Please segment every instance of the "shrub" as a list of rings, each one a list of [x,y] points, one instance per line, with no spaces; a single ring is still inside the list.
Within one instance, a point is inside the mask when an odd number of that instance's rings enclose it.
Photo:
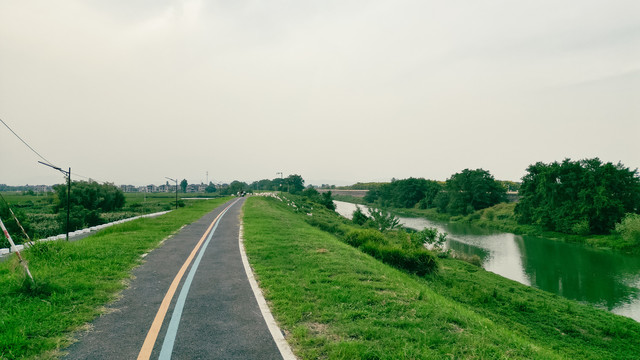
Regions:
[[[588,220],[584,219],[575,223],[571,228],[571,232],[574,234],[579,235],[587,235],[590,233],[590,229]]]
[[[383,244],[387,243],[385,237],[378,231],[371,229],[367,229],[363,230],[353,230],[348,233],[345,237],[345,242],[352,246],[357,248],[368,242],[375,244]]]
[[[476,254],[470,255],[465,254],[456,252],[455,254],[454,252],[453,258],[456,259],[466,262],[470,264],[478,267],[482,267],[482,259],[477,255]]]
[[[353,212],[352,217],[352,222],[357,225],[363,225],[367,222],[368,218],[362,211],[359,206],[356,205],[356,210]]]
[[[437,263],[436,259],[431,252],[425,249],[403,249],[389,245],[385,245],[369,241],[363,244],[360,248],[361,250],[386,264],[419,276],[423,276],[435,272],[437,268]]]
[[[485,210],[484,211],[484,216],[485,216],[487,220],[492,221],[495,219],[495,211],[491,209],[487,209]]]
[[[380,231],[385,231],[392,230],[400,226],[400,223],[398,218],[391,214],[378,209],[369,208],[369,214],[371,218],[371,224]]]
[[[615,230],[621,235],[624,240],[632,244],[640,245],[640,214],[635,214],[629,213],[624,217],[620,223],[616,224]]]

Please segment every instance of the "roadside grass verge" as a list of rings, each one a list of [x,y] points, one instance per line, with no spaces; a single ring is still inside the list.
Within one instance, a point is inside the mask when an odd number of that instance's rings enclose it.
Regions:
[[[126,287],[132,269],[142,263],[142,255],[158,246],[162,240],[179,230],[182,226],[195,221],[229,199],[228,198],[201,201],[156,218],[145,218],[106,228],[87,238],[71,243],[63,241],[41,242],[22,252],[37,283],[34,287],[25,275],[15,256],[7,261],[0,263],[0,359],[30,358],[56,358],[58,350],[70,344],[72,332],[79,329],[100,314],[104,305],[116,299],[118,293]]]
[[[287,334],[287,339],[301,359],[435,359],[450,358],[483,359],[507,358],[512,359],[565,359],[640,358],[640,323],[521,285],[460,261],[443,259],[443,269],[434,275],[423,277],[407,274],[384,264],[344,243],[333,235],[307,224],[304,215],[294,213],[283,203],[270,199],[251,197],[244,206],[245,244],[250,261],[275,317]]]

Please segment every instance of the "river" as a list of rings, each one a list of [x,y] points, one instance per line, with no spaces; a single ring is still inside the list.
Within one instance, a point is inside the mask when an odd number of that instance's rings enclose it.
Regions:
[[[517,235],[487,230],[462,224],[452,224],[436,222],[421,218],[409,218],[399,217],[400,221],[404,226],[418,230],[428,227],[436,228],[441,232],[448,233],[446,247],[470,255],[478,255],[482,260],[483,268],[502,276],[570,299],[590,304],[617,314],[629,317],[640,322],[640,256],[627,255],[609,251],[598,250],[580,245],[538,237]],[[337,212],[343,216],[350,218],[355,208],[354,204],[335,200]],[[365,206],[359,205],[365,214],[367,210]]]

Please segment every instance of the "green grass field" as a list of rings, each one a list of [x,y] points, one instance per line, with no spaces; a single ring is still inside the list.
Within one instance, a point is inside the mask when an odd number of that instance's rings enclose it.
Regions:
[[[454,260],[442,260],[438,274],[422,277],[410,275],[385,265],[305,221],[306,214],[293,213],[285,204],[276,200],[253,197],[245,203],[245,246],[261,287],[296,354],[303,359],[593,359],[640,359],[640,323],[510,281],[469,264]]]
[[[119,292],[124,289],[132,268],[142,263],[141,256],[157,246],[161,241],[177,231],[184,225],[194,221],[229,199],[220,198],[215,200],[199,201],[157,218],[136,220],[104,229],[91,236],[76,242],[57,241],[53,242],[43,242],[23,252],[37,283],[34,287],[26,277],[15,256],[8,260],[0,263],[0,359],[45,358],[56,358],[58,350],[69,344],[72,333],[100,314],[102,306],[114,300]]]
[[[58,218],[58,214],[54,213],[55,204],[58,200],[54,193],[27,194],[20,192],[3,192],[2,195],[9,204],[32,239],[39,239],[63,233],[65,232],[64,221]],[[125,206],[120,210],[112,212],[104,212],[100,214],[103,222],[107,223],[140,215],[154,213],[173,209],[175,205],[175,193],[125,193]],[[200,201],[194,198],[203,196],[206,194],[187,194],[179,193],[179,204],[187,205]],[[11,235],[14,241],[18,244],[24,243],[26,239],[17,229]],[[8,241],[0,233],[0,248],[8,247]],[[8,214],[3,220],[7,224],[14,221]],[[5,206],[1,202],[0,207]]]

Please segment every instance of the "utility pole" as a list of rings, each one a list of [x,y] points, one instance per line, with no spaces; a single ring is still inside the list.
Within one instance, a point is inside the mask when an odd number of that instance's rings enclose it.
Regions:
[[[281,181],[283,178],[283,173],[281,172],[276,172],[276,176],[279,175],[281,176]],[[282,187],[282,181],[279,186]]]
[[[69,166],[68,171],[63,170],[60,168],[47,163],[41,162],[43,161],[37,161],[40,163],[44,165],[52,168],[59,171],[64,174],[67,178],[67,209],[66,232],[66,240],[69,241],[70,219],[70,202],[71,180],[71,169]]]
[[[175,179],[167,177],[165,177],[165,178],[175,182],[176,184],[176,195],[175,208],[178,209],[178,185],[177,178]]]

